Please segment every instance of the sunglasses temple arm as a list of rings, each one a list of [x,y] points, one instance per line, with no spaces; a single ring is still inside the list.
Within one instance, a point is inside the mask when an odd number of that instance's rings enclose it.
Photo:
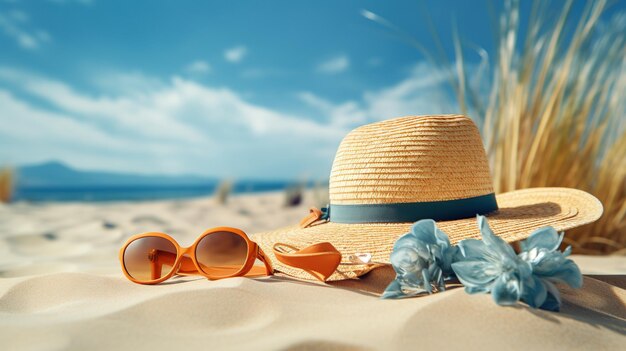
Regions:
[[[156,249],[152,249],[148,254],[148,259],[150,260],[151,274],[151,279],[154,280],[160,278],[162,270],[163,262],[166,258],[166,253],[162,251]]]
[[[161,277],[162,269],[163,265],[173,266],[176,261],[177,255],[172,253],[160,250],[154,249],[149,252],[149,259],[151,262],[151,274],[153,280],[157,279]],[[183,256],[181,259],[181,264],[176,273],[189,274],[194,274],[198,272],[193,262],[189,257]]]
[[[266,274],[269,275],[273,275],[273,268],[271,262],[268,257],[263,251],[261,248],[257,246],[257,258],[264,263],[266,270]]]

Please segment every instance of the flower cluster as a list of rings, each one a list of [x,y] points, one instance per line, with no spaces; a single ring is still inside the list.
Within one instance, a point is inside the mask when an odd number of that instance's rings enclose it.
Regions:
[[[397,276],[384,293],[383,298],[395,298],[413,296],[423,292],[432,293],[434,286],[439,290],[445,290],[444,281],[456,276],[463,285],[467,293],[490,293],[498,305],[510,305],[522,301],[532,307],[558,312],[561,301],[554,283],[563,283],[575,288],[582,287],[582,276],[579,269],[573,261],[567,258],[571,251],[570,246],[563,252],[558,250],[563,238],[563,234],[559,235],[553,227],[545,227],[537,230],[521,243],[521,252],[517,255],[512,247],[493,233],[484,216],[477,216],[478,224],[483,240],[470,239],[461,241],[457,246],[451,246],[447,235],[437,228],[432,220],[423,220],[416,223],[410,232],[399,239],[394,246],[391,261]]]
[[[383,298],[395,298],[413,296],[426,292],[431,293],[435,290],[445,290],[444,281],[454,276],[452,265],[459,253],[459,248],[451,245],[447,235],[436,227],[436,223],[432,220],[420,220],[413,225],[410,232],[398,239],[394,245],[390,260],[397,274],[396,278],[387,288],[383,294]]]

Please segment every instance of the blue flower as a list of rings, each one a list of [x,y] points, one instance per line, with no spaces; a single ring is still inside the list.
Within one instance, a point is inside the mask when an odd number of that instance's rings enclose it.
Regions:
[[[564,283],[574,287],[580,287],[582,283],[582,277],[578,268],[573,261],[566,258],[571,252],[571,248],[566,249],[563,253],[557,250],[564,236],[558,234],[554,228],[548,227],[542,228],[533,232],[530,237],[521,243],[522,252],[517,256],[512,248],[503,240],[495,235],[489,227],[486,218],[478,215],[478,223],[483,241],[474,239],[464,240],[459,243],[462,258],[452,264],[452,268],[468,293],[491,293],[494,301],[500,305],[511,305],[521,300],[527,303],[530,307],[558,311],[560,304],[559,293],[553,283],[558,282]]]
[[[420,220],[413,225],[410,232],[399,238],[394,245],[390,260],[396,273],[396,278],[387,288],[383,294],[382,298],[396,298],[413,296],[424,293],[432,293],[434,289],[439,290],[445,290],[444,280],[454,276],[452,265],[455,259],[459,257],[459,249],[451,245],[447,235],[438,228],[433,220]]]
[[[533,274],[533,287],[538,286],[534,289],[531,287],[522,299],[531,306],[554,311],[558,311],[561,303],[560,299],[560,295],[553,283],[561,283],[566,284],[573,288],[578,288],[582,287],[582,275],[578,267],[572,260],[567,258],[571,252],[571,246],[567,247],[564,252],[559,251],[558,249],[563,239],[563,232],[559,235],[555,229],[551,227],[545,227],[532,232],[528,239],[522,241],[520,246],[522,251],[519,255],[520,258],[531,265]]]
[[[467,293],[491,293],[495,302],[501,305],[511,305],[519,301],[522,295],[522,283],[532,275],[531,266],[517,256],[511,246],[502,239],[494,234],[489,227],[486,218],[478,215],[478,224],[483,240],[470,239],[461,241],[459,245],[463,259],[453,263],[452,267],[458,278],[464,285]]]

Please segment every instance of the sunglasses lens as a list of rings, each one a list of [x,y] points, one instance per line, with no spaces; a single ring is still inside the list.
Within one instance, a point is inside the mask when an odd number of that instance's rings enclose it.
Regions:
[[[248,245],[245,239],[241,236],[231,232],[224,231],[210,234],[201,239],[196,248],[196,258],[199,265],[204,272],[215,277],[222,277],[231,276],[239,271],[245,264],[248,254]]]
[[[172,270],[177,257],[177,250],[174,244],[169,240],[159,237],[145,237],[133,241],[126,247],[123,257],[124,266],[129,275],[138,281],[147,282],[159,279],[169,274]]]

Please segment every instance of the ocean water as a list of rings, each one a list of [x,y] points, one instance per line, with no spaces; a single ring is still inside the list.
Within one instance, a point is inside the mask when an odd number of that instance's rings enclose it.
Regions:
[[[214,184],[202,186],[195,185],[191,186],[111,186],[57,187],[16,187],[13,201],[48,202],[89,201],[97,202],[108,201],[139,201],[169,199],[179,199],[199,197],[212,195],[218,186]],[[241,182],[233,184],[232,193],[249,193],[282,190],[286,189],[291,183],[285,182]]]

